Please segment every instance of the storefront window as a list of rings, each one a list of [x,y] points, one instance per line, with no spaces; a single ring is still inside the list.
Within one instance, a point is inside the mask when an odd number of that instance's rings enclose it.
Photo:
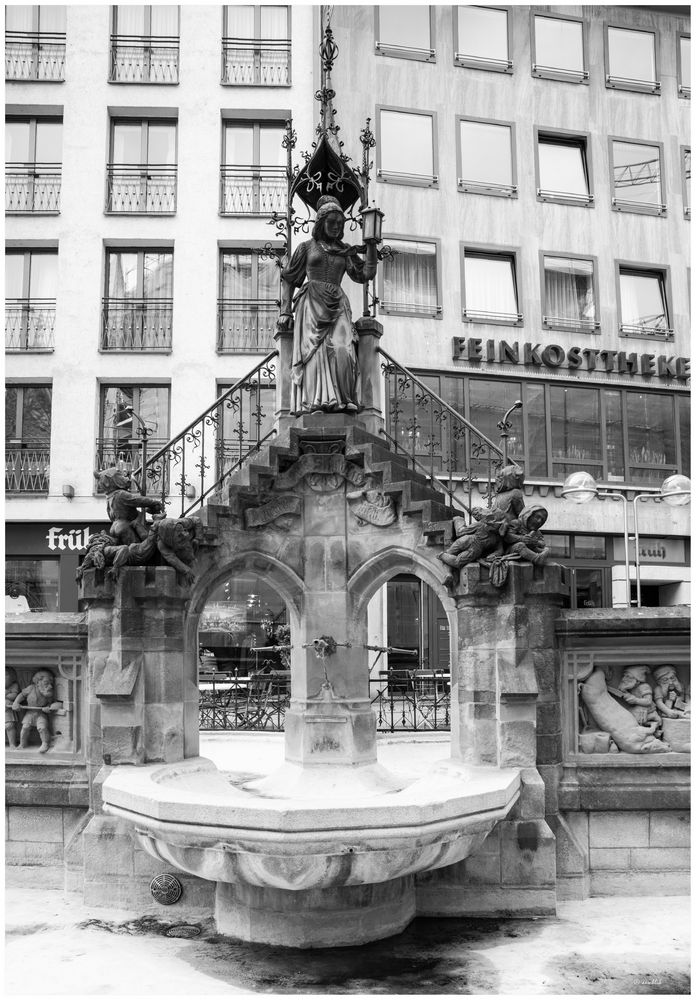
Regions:
[[[59,559],[7,559],[5,565],[5,590],[6,596],[5,613],[10,614],[31,611],[57,611],[59,607]]]
[[[597,559],[605,560],[606,556],[606,540],[603,536],[580,535],[574,535],[574,550],[576,558]]]
[[[620,482],[624,481],[625,471],[623,427],[621,399],[621,394],[616,391],[604,390],[604,397],[607,458],[607,481],[612,482]]]
[[[599,408],[599,390],[552,386],[550,390],[551,425],[553,457],[553,477],[564,478],[571,472],[581,469],[600,479],[603,475],[601,434]]]
[[[592,608],[604,606],[604,589],[603,585],[605,573],[603,569],[576,568],[574,572],[575,580],[575,608]]]
[[[627,400],[627,416],[629,447],[630,477],[634,480],[659,483],[669,474],[677,471],[676,466],[674,421],[674,405],[671,397],[639,393],[630,393]]]
[[[521,383],[479,380],[471,380],[469,387],[469,421],[496,444],[500,436],[500,431],[497,425],[514,402],[521,398]],[[518,414],[513,414],[508,440],[508,458],[524,467],[524,444],[522,420]],[[474,466],[477,474],[482,475],[487,469],[487,462],[483,461]]]
[[[690,476],[690,459],[691,437],[690,406],[690,399],[687,397],[683,397],[678,400],[679,408],[679,420],[680,434],[681,456],[681,470],[683,474]]]
[[[258,648],[290,643],[285,604],[279,595],[256,574],[240,574],[229,579],[212,593],[204,608],[199,621],[199,648],[207,666],[217,671],[244,673],[273,668],[282,669],[281,653],[265,651],[257,652]]]

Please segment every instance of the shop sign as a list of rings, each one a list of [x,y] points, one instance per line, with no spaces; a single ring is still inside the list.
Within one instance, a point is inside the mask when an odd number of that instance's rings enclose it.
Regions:
[[[560,369],[635,375],[673,379],[686,382],[690,376],[690,359],[683,357],[619,351],[572,346],[566,349],[556,344],[541,344],[486,340],[475,338],[454,337],[453,342],[453,360],[460,361],[515,365],[556,370]]]
[[[648,537],[640,537],[640,563],[664,564],[685,563],[685,551],[683,539]],[[625,547],[623,538],[614,538],[614,557],[619,561],[625,559]],[[635,540],[629,540],[629,560],[635,561]]]
[[[65,530],[61,527],[52,526],[48,530],[46,537],[48,549],[52,551],[61,550],[66,550],[81,551],[87,548],[90,539],[93,533],[91,532],[89,527]]]

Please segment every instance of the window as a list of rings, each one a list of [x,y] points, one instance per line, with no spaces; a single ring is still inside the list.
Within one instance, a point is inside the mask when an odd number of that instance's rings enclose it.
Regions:
[[[218,304],[218,352],[266,352],[273,349],[275,328],[278,315],[279,281],[279,270],[275,260],[253,249],[223,249],[220,254],[220,294]]]
[[[394,255],[386,258],[382,264],[380,297],[381,311],[386,314],[421,316],[441,316],[442,311],[438,275],[438,245],[436,241],[410,239],[388,237],[389,247],[394,251]]]
[[[59,611],[59,559],[5,558],[5,612],[11,614],[26,611]]]
[[[678,92],[680,97],[689,98],[691,94],[690,77],[691,58],[690,55],[690,35],[680,34],[678,37]]]
[[[173,254],[171,250],[118,250],[106,251],[105,284],[105,295],[103,300],[101,349],[107,351],[170,351],[172,344],[173,279]]]
[[[169,441],[169,388],[165,386],[103,385],[101,389],[100,406],[100,434],[96,443],[96,472],[115,466],[127,472],[139,469],[142,459],[142,438],[139,430],[141,425],[135,415],[139,416],[149,432],[147,440],[147,454],[152,455]],[[158,478],[154,483],[155,492],[161,488],[161,482]]]
[[[287,204],[287,183],[286,150],[281,146],[286,127],[280,122],[263,122],[248,120],[231,120],[223,122],[223,161],[221,169],[220,211],[221,215],[270,215],[274,212],[285,212]]]
[[[666,215],[662,185],[662,150],[660,145],[624,140],[610,140],[610,152],[612,168],[612,204],[615,210],[637,212],[647,214]]]
[[[684,214],[685,218],[690,219],[690,190],[691,168],[691,148],[681,147],[682,163],[682,182],[683,192]]]
[[[594,281],[595,269],[594,260],[573,256],[542,253],[543,291],[543,323],[546,328],[573,331],[594,332],[598,327]]]
[[[495,122],[459,117],[457,139],[458,169],[458,189],[464,192],[507,197],[517,197],[516,168],[514,149],[514,124]]]
[[[455,26],[455,64],[467,67],[501,72],[512,73],[512,64],[510,57],[510,36],[509,13],[508,9],[476,6],[458,6],[454,8]]]
[[[438,182],[437,171],[435,115],[430,112],[411,112],[394,108],[377,108],[378,130],[378,156],[377,175],[379,180],[392,183],[436,187]]]
[[[434,38],[434,10],[430,6],[418,5],[384,5],[375,7],[375,51],[379,55],[407,58],[431,62],[435,62]]]
[[[32,81],[61,82],[65,78],[66,10],[65,5],[10,5],[5,6],[5,52],[7,81]]]
[[[289,6],[269,5],[225,5],[223,10],[222,67],[221,83],[228,85],[290,86],[290,10]]]
[[[584,34],[584,26],[582,21],[564,17],[555,16],[551,17],[533,14],[532,51],[532,75],[540,77],[576,83],[588,83],[588,76]]]
[[[119,5],[113,7],[113,31],[111,39],[110,83],[139,83],[176,84],[179,80],[179,7],[174,5]]]
[[[606,86],[613,88],[660,94],[661,85],[657,77],[656,35],[652,32],[606,26],[606,63],[607,67]]]
[[[589,138],[584,135],[552,134],[539,131],[537,145],[537,195],[539,200],[571,205],[591,206],[594,200],[592,192],[589,164]]]
[[[492,250],[462,246],[463,294],[463,319],[468,322],[521,325],[523,318],[519,309],[518,269],[516,251]]]
[[[177,126],[175,121],[158,119],[148,120],[131,118],[122,120],[113,120],[111,124],[111,150],[107,173],[106,212],[116,214],[174,214],[176,210],[177,178]]]
[[[46,385],[7,385],[6,390],[5,414],[6,468],[5,491],[13,493],[47,493],[49,486],[51,411],[52,388]]]
[[[53,350],[56,307],[57,275],[58,254],[56,249],[36,250],[11,249],[7,251],[5,259],[5,290],[6,352]]]
[[[549,397],[552,446],[552,478],[563,479],[572,472],[580,470],[586,471],[599,480],[603,474],[599,389],[582,388],[551,385]]]
[[[58,214],[60,209],[62,144],[62,120],[58,118],[13,118],[7,118],[5,135],[6,147],[6,214],[22,214],[27,213]]]
[[[659,396],[653,393],[627,393],[626,420],[628,435],[629,480],[637,481],[662,482],[667,468],[676,470],[676,444],[674,418],[674,400],[666,395]]]
[[[627,336],[651,337],[671,339],[673,335],[670,322],[666,269],[654,269],[640,265],[631,265],[618,263],[618,272],[620,312],[620,333]]]
[[[550,550],[550,558],[563,564],[569,571],[570,593],[565,605],[571,609],[590,607],[611,607],[611,565],[607,552],[606,537],[591,535],[555,534],[544,532],[545,538]]]

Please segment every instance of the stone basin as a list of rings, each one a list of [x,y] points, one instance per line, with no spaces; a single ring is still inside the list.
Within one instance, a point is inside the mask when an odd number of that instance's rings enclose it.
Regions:
[[[438,740],[378,742],[378,763],[363,766],[305,767],[283,762],[283,737],[260,735],[230,738],[216,756],[214,742],[203,748],[218,760],[198,756],[178,763],[116,768],[103,783],[104,810],[131,821],[140,844],[153,856],[179,870],[217,883],[216,916],[219,931],[249,940],[301,945],[354,944],[399,932],[415,914],[414,874],[458,862],[477,850],[494,825],[506,816],[519,794],[519,771],[467,765],[448,757],[449,742]]]

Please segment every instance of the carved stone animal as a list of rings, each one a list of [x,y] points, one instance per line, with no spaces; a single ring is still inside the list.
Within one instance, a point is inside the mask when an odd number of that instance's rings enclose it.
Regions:
[[[641,726],[630,712],[613,699],[607,690],[605,674],[600,670],[595,670],[581,687],[581,698],[600,730],[609,733],[620,750],[630,753],[661,753],[668,752],[672,749],[668,744],[655,738],[651,729]]]

